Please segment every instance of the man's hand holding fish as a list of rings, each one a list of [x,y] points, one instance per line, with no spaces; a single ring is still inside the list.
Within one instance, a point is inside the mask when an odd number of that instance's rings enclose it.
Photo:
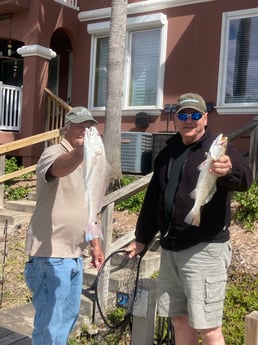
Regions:
[[[225,176],[230,174],[232,170],[232,164],[229,156],[227,155],[225,155],[216,160],[212,160],[211,163],[209,171],[212,174],[217,177]]]

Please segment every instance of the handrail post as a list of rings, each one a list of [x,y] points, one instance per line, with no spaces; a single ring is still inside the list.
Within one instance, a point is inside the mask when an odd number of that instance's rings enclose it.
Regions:
[[[136,305],[134,306],[133,315],[132,333],[131,340],[131,345],[148,345],[154,343],[155,323],[156,309],[156,297],[157,281],[152,279],[143,279],[141,283],[142,285],[139,292],[138,301],[136,296]]]
[[[0,155],[0,176],[3,175],[4,175],[5,171],[5,155]],[[0,208],[3,208],[4,206],[4,183],[0,183]]]
[[[245,316],[245,345],[257,345],[258,343],[258,311],[254,311]]]
[[[103,245],[103,251],[106,258],[110,253],[110,250],[112,241],[113,225],[113,224],[114,203],[114,202],[109,203],[104,209],[102,213],[102,220],[103,238],[104,236]]]
[[[2,118],[3,120],[3,112],[4,110],[2,105],[3,93],[3,83],[4,82],[0,81],[0,116],[1,122],[0,120],[0,125],[1,127],[3,125],[2,120],[3,122]]]

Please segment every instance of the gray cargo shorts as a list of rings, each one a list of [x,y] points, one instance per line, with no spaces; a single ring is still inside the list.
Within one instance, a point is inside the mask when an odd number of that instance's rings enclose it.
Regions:
[[[221,327],[227,278],[227,270],[231,261],[232,251],[230,241],[222,243],[208,243],[202,242],[190,248],[179,251],[161,250],[161,256],[160,269],[158,281],[158,314],[163,317],[169,317],[187,315],[189,319],[190,326],[196,329],[204,329]]]

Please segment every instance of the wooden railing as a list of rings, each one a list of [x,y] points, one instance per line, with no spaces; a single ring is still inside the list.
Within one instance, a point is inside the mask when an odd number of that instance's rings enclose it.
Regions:
[[[250,132],[249,154],[249,164],[252,170],[253,177],[253,181],[254,180],[258,181],[258,116],[255,116],[252,121],[248,123],[244,126],[233,132],[229,134],[228,135],[229,140],[233,141],[246,133]]]
[[[70,106],[59,97],[55,95],[52,91],[47,88],[45,88],[45,92],[46,110],[47,114],[46,115],[46,131],[49,131],[61,128],[63,127],[65,118],[65,114],[71,109],[71,106]],[[54,138],[51,143],[57,143],[60,139],[61,138]]]
[[[134,237],[134,229],[133,229],[125,235],[113,242],[112,240],[113,228],[113,218],[114,206],[119,203],[125,200],[143,190],[147,187],[151,178],[152,173],[150,173],[136,180],[128,185],[105,196],[101,213],[102,213],[102,228],[104,229],[104,233],[103,250],[106,256],[112,252],[119,249],[131,241]]]

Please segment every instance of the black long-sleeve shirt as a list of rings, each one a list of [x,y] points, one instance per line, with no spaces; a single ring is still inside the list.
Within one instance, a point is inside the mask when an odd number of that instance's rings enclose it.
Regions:
[[[199,227],[185,223],[184,219],[193,206],[194,202],[190,195],[196,186],[199,173],[198,167],[205,159],[214,138],[207,129],[205,133],[196,143],[189,148],[182,143],[182,139],[179,133],[169,139],[165,148],[160,152],[155,161],[153,175],[147,190],[145,198],[137,221],[135,235],[138,242],[148,244],[159,230],[161,234],[161,238],[160,243],[163,248],[171,250],[180,250],[194,245],[200,242],[223,242],[229,240],[229,227],[231,219],[230,203],[233,191],[246,191],[250,186],[252,182],[252,173],[241,153],[229,142],[226,153],[230,157],[232,164],[232,171],[229,175],[218,178],[216,182],[217,189],[211,200],[201,208],[201,221]],[[183,154],[188,149],[189,149],[179,177],[179,181],[175,193],[174,201],[172,204],[172,210],[169,217],[165,209],[165,193],[168,182],[171,166],[171,162]]]

